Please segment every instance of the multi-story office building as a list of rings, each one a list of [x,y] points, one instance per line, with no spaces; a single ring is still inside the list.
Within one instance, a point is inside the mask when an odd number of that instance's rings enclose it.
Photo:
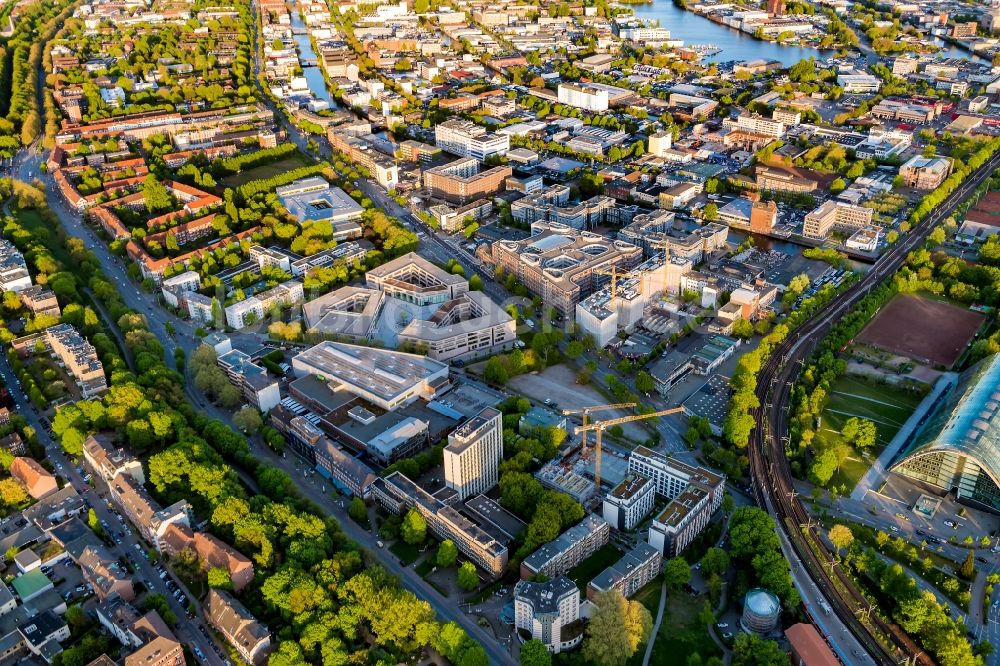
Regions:
[[[573,316],[575,304],[602,284],[601,276],[613,267],[619,270],[630,270],[642,260],[642,249],[620,240],[611,241],[600,235],[550,223],[534,223],[532,227],[533,236],[519,241],[499,240],[491,245],[492,262],[503,268],[508,275],[512,275],[532,292],[541,296],[546,304],[555,307],[563,316]]]
[[[365,272],[366,285],[370,288],[379,290],[387,296],[420,306],[443,303],[469,291],[468,282],[461,276],[448,273],[415,253],[412,252]]]
[[[626,597],[630,597],[636,592],[654,579],[660,572],[662,565],[663,557],[661,552],[647,543],[640,542],[617,562],[611,565],[589,582],[586,593],[588,599],[592,600],[600,593],[616,589]]]
[[[671,500],[666,509],[655,518],[649,532],[649,543],[656,548],[666,557],[671,557],[681,552],[707,525],[712,515],[721,505],[725,490],[725,481],[724,477],[699,467],[693,467],[640,446],[630,454],[628,471],[649,477],[655,485],[656,493]]]
[[[480,126],[470,121],[458,119],[451,119],[435,126],[435,140],[438,147],[450,153],[463,157],[470,157],[483,161],[495,156],[503,156],[509,149],[510,136],[503,134],[492,134]]]
[[[570,188],[561,184],[555,184],[545,189],[522,198],[512,203],[510,208],[513,219],[521,223],[533,223],[537,221],[545,221],[578,229],[591,229],[602,224],[621,224],[630,221],[635,216],[636,206],[620,206],[613,198],[605,196],[596,196],[584,201],[573,204],[569,203]]]
[[[449,368],[447,364],[419,355],[329,341],[324,341],[296,355],[292,360],[293,371],[297,377],[316,376],[329,387],[345,390],[386,411],[391,411],[420,398],[433,399],[438,388],[447,384]]]
[[[485,493],[496,485],[498,478],[498,469],[503,453],[502,415],[498,410],[488,407],[464,423],[448,436],[448,444],[443,451],[444,475],[446,486],[455,490],[462,501],[472,496]]]
[[[938,187],[947,177],[951,171],[951,163],[948,159],[939,157],[927,158],[920,156],[914,156],[900,167],[899,174],[904,180],[906,186],[921,190],[932,190]]]
[[[726,247],[729,230],[725,225],[713,222],[703,225],[685,225],[677,219],[675,213],[664,210],[657,210],[650,213],[637,215],[631,224],[619,230],[617,238],[630,244],[641,247],[647,256],[661,255],[666,251],[672,258],[677,257],[688,259],[694,263],[700,263],[707,254]]]
[[[505,180],[513,174],[511,167],[504,165],[482,170],[479,161],[473,157],[466,157],[449,163],[428,169],[423,172],[424,186],[432,196],[456,204],[464,204],[480,198],[490,196],[502,191]]]
[[[234,349],[217,357],[217,363],[226,373],[231,383],[240,388],[242,393],[249,403],[262,412],[266,412],[274,408],[280,401],[280,389],[278,379],[270,376],[263,367],[254,363],[250,356],[239,350]]]
[[[584,333],[593,335],[598,346],[603,348],[614,339],[620,330],[631,331],[643,318],[647,306],[661,295],[679,293],[682,276],[692,270],[692,262],[682,257],[671,257],[665,262],[663,254],[657,254],[627,273],[614,275],[614,284],[608,284],[578,303],[575,310],[576,322]]]
[[[573,648],[581,642],[583,637],[583,624],[580,618],[580,593],[575,583],[563,576],[542,582],[519,581],[514,587],[515,626],[525,640],[533,639],[541,641],[553,654]]]
[[[837,78],[838,85],[843,89],[845,93],[874,93],[879,91],[882,82],[876,77],[869,74],[840,74]]]
[[[77,383],[83,399],[88,399],[108,390],[102,364],[95,348],[69,324],[59,324],[44,330],[45,341],[51,350],[60,360],[73,376]]]
[[[398,168],[391,157],[378,151],[372,143],[361,137],[333,128],[327,130],[327,136],[333,148],[347,155],[349,159],[367,169],[370,173],[381,186],[388,190],[396,187],[398,183]]]
[[[781,138],[785,133],[785,124],[772,118],[766,118],[759,115],[753,114],[751,115],[742,115],[734,119],[728,118],[723,120],[723,126],[728,129],[771,138]]]
[[[873,218],[873,209],[854,205],[839,201],[829,200],[805,216],[803,235],[809,238],[823,239],[827,237],[831,229],[855,230],[869,226]]]
[[[506,569],[508,558],[508,545],[514,537],[481,512],[472,510],[458,502],[453,490],[446,488],[447,494],[440,491],[434,495],[428,493],[403,474],[395,472],[385,477],[376,480],[371,484],[372,495],[384,509],[400,515],[410,508],[416,508],[424,518],[430,531],[440,539],[451,539],[462,553],[493,578],[499,577]],[[487,498],[478,498],[491,505],[490,513],[507,514],[504,510]],[[437,495],[448,495],[449,502],[439,499]]]
[[[558,86],[557,94],[559,103],[590,111],[601,112],[607,111],[609,107],[609,94],[608,90],[579,83],[563,83]]]
[[[649,478],[639,474],[629,473],[625,477],[622,482],[608,493],[603,502],[603,516],[605,521],[615,528],[621,530],[631,530],[637,525],[652,511],[655,498],[655,483]]]
[[[522,561],[520,571],[521,579],[527,579],[538,574],[542,574],[551,577],[563,575],[595,552],[608,542],[610,534],[610,525],[600,517],[594,514],[589,514],[579,523],[571,527],[554,540],[542,546]]]

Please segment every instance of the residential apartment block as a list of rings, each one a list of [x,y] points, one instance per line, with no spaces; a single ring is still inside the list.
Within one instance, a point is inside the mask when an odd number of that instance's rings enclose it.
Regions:
[[[252,666],[265,666],[271,649],[270,632],[237,600],[227,592],[215,589],[210,589],[203,604],[203,611],[206,621],[214,628],[219,631],[228,643]]]
[[[593,600],[597,594],[615,589],[622,593],[626,597],[630,597],[636,592],[658,576],[662,567],[663,556],[660,551],[647,543],[640,542],[617,562],[608,567],[588,583],[586,593],[588,599]]]
[[[45,330],[44,335],[46,344],[65,366],[77,382],[83,399],[89,399],[107,390],[107,385],[102,364],[94,347],[69,324],[58,324]]]
[[[412,507],[417,509],[424,518],[430,531],[440,539],[451,539],[461,553],[467,557],[492,578],[497,578],[505,572],[508,560],[508,545],[513,539],[514,535],[508,533],[482,513],[470,510],[468,505],[459,504],[453,490],[446,488],[447,493],[438,492],[434,496],[428,493],[400,472],[394,472],[388,476],[375,480],[372,485],[372,495],[384,509],[400,515]],[[486,497],[477,498],[493,504],[497,513],[507,513]],[[449,503],[441,499],[437,495],[449,496]]]
[[[608,493],[603,502],[603,516],[605,521],[617,530],[631,530],[643,520],[652,510],[656,494],[655,489],[655,484],[651,478],[636,474],[628,473],[622,482]]]
[[[665,510],[655,518],[649,532],[649,543],[660,551],[665,558],[676,556],[703,530],[716,510],[720,507],[725,493],[725,478],[700,467],[696,468],[640,446],[633,450],[629,459],[628,471],[651,479],[655,485],[656,493],[671,500]]]
[[[558,653],[573,648],[581,642],[583,637],[583,624],[580,618],[580,593],[575,583],[564,576],[560,576],[544,582],[531,582],[523,579],[515,585],[514,594],[515,626],[524,640],[540,640],[551,653]]]
[[[257,409],[263,412],[267,412],[274,408],[280,401],[281,397],[278,379],[268,374],[265,368],[253,362],[250,356],[239,350],[233,349],[217,357],[217,364],[227,375],[231,383],[238,387],[249,403]]]
[[[154,545],[158,552],[163,550],[164,542],[163,538],[168,526],[174,523],[190,526],[191,507],[186,500],[180,500],[167,508],[161,508],[140,483],[129,474],[120,474],[111,480],[108,487],[112,500],[137,529],[144,539]]]
[[[19,293],[22,303],[36,316],[44,315],[55,317],[59,317],[61,313],[60,305],[53,291],[41,285],[35,285],[22,289]]]
[[[588,514],[581,522],[571,527],[554,540],[542,546],[522,561],[520,569],[521,579],[527,579],[538,574],[543,574],[551,578],[565,574],[608,542],[610,535],[610,525],[600,517],[594,514]]]
[[[304,298],[303,283],[295,279],[289,280],[270,289],[237,302],[225,308],[226,324],[232,328],[241,329],[263,320],[266,314],[274,307],[283,308],[301,302]]]
[[[31,286],[32,280],[26,263],[22,254],[11,242],[4,238],[0,238],[0,290],[5,291],[14,291],[18,292]]]

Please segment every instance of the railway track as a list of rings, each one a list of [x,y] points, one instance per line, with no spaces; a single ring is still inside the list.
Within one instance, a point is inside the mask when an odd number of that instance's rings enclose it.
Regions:
[[[836,562],[795,491],[792,477],[782,441],[788,430],[788,406],[791,389],[798,372],[833,325],[874,288],[893,275],[903,264],[908,253],[920,246],[933,228],[949,216],[955,208],[1000,167],[999,151],[975,172],[938,207],[883,256],[862,279],[835,297],[774,349],[758,375],[756,395],[761,406],[751,412],[757,424],[751,434],[749,452],[751,477],[757,502],[775,518],[778,528],[785,532],[792,547],[810,577],[828,601],[833,612],[864,648],[874,663],[889,666],[905,663],[935,664],[933,659],[896,625],[866,611],[871,605]],[[868,614],[867,624],[860,619],[863,614]]]

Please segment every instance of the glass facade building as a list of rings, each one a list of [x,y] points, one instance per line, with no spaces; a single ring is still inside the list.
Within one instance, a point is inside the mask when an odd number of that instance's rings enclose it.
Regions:
[[[984,359],[963,373],[953,388],[934,408],[928,421],[901,458],[891,467],[892,471],[945,492],[953,493],[958,501],[1000,514],[1000,395],[1000,353]]]

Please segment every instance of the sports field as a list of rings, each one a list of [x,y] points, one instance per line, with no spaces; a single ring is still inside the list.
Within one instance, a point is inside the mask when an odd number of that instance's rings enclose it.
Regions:
[[[277,162],[260,166],[222,178],[220,182],[223,186],[234,188],[253,180],[266,179],[311,164],[306,158],[298,153],[294,153],[290,156]]]
[[[911,358],[918,362],[944,367],[950,369],[960,357],[983,323],[984,315],[956,305],[908,294],[902,294],[894,297],[857,336],[856,341],[895,354]]]
[[[868,419],[875,424],[878,434],[877,444],[871,452],[874,457],[888,444],[922,400],[922,395],[888,386],[871,384],[849,375],[845,375],[838,378],[831,387],[828,401],[822,415],[820,427],[814,441],[816,448],[820,450],[843,443],[840,432],[845,422],[852,417]],[[834,486],[846,485],[848,490],[852,490],[869,465],[853,447],[847,460],[830,482]]]

